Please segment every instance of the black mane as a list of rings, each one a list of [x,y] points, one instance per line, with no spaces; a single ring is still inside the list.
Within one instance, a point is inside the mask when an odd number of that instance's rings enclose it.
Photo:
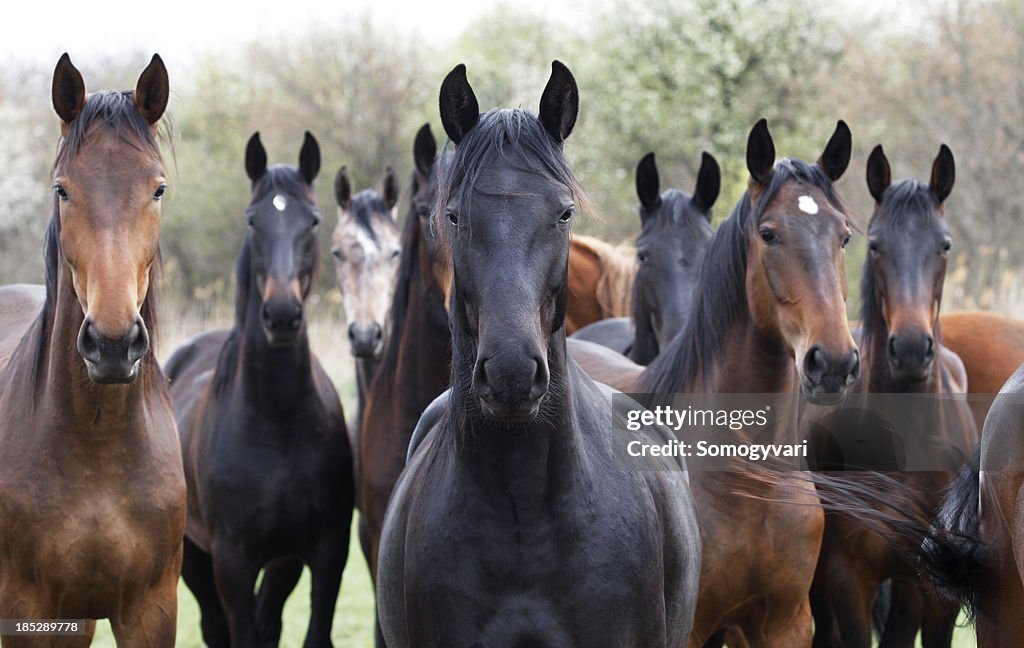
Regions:
[[[635,391],[646,393],[677,393],[691,389],[704,377],[704,372],[712,366],[732,325],[740,318],[748,315],[745,284],[749,238],[756,229],[763,215],[764,206],[769,204],[787,182],[794,181],[808,183],[820,189],[830,203],[843,211],[842,203],[831,182],[818,165],[791,158],[784,158],[776,163],[771,179],[755,205],[751,204],[749,192],[745,192],[733,212],[715,232],[703,260],[693,310],[684,328],[658,356],[641,376]]]
[[[356,224],[364,230],[373,242],[378,242],[378,237],[374,224],[374,214],[383,214],[390,222],[394,223],[391,213],[380,194],[371,189],[366,189],[352,196],[350,213]]]

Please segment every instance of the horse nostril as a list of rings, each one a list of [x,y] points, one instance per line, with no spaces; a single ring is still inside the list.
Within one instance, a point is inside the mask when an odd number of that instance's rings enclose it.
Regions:
[[[820,347],[814,346],[808,352],[805,357],[805,373],[809,378],[814,379],[820,378],[824,371],[826,362],[824,353]]]
[[[261,315],[264,322],[269,323],[271,320],[272,316],[269,304],[268,303],[264,303],[261,310]]]
[[[861,364],[859,356],[859,350],[854,349],[853,354],[853,361],[847,378],[850,385],[859,378],[861,369]]]
[[[289,325],[292,330],[297,330],[300,328],[302,320],[301,314],[295,316],[290,320]]]
[[[925,340],[925,357],[927,361],[934,359],[935,355],[935,344],[934,337],[930,335],[926,335]]]
[[[92,320],[86,320],[82,327],[78,339],[78,349],[81,356],[85,359],[91,362],[96,363],[100,362],[101,358],[99,339],[99,332]]]
[[[129,331],[125,336],[124,341],[127,345],[128,361],[133,363],[143,357],[149,351],[149,343],[148,334],[145,327],[140,319],[136,319]]]
[[[383,336],[383,332],[382,328],[379,323],[373,322],[371,330],[371,337],[374,344],[379,344],[382,340]]]
[[[900,366],[900,362],[898,353],[896,336],[890,336],[888,340],[888,352],[890,361],[893,366],[898,367]]]

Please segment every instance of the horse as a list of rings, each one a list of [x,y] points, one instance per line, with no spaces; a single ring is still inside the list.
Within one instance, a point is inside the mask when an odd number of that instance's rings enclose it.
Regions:
[[[580,342],[572,345],[571,354],[591,374],[626,392],[665,394],[685,392],[703,394],[730,393],[767,394],[801,393],[812,403],[830,404],[841,401],[860,375],[859,353],[848,327],[845,305],[844,252],[851,231],[845,208],[833,186],[848,166],[852,144],[849,128],[840,121],[816,164],[788,157],[775,162],[775,146],[764,119],[752,128],[747,143],[748,190],[715,233],[703,260],[693,308],[684,328],[646,369],[601,346]],[[808,596],[823,530],[823,517],[816,494],[800,476],[782,472],[767,484],[759,473],[701,471],[691,474],[704,547],[700,591],[690,646],[696,648],[728,628],[740,628],[752,646],[809,645],[812,637]]]
[[[399,196],[398,182],[394,172],[389,166],[386,170],[381,193],[368,188],[352,196],[352,185],[346,166],[341,166],[334,177],[334,195],[338,210],[338,220],[331,238],[331,253],[334,260],[337,286],[343,300],[350,351],[355,359],[357,398],[357,407],[348,424],[352,447],[358,448],[359,432],[367,391],[380,359],[386,334],[387,314],[391,304],[395,277],[401,252],[399,228],[395,218],[395,210]]]
[[[892,183],[889,163],[880,144],[873,149],[867,163],[867,184],[876,207],[868,225],[868,252],[861,284],[862,307],[861,346],[864,380],[857,385],[866,409],[878,414],[898,412],[903,439],[866,438],[878,433],[878,426],[855,417],[853,424],[829,437],[834,449],[818,453],[814,459],[832,471],[856,470],[846,478],[838,471],[833,476],[863,483],[863,471],[879,464],[899,464],[881,451],[891,444],[902,452],[914,454],[916,444],[924,441],[970,452],[978,438],[965,402],[946,397],[966,390],[964,367],[958,357],[943,346],[938,317],[947,262],[952,240],[944,215],[944,204],[952,189],[955,175],[953,154],[942,144],[927,184],[910,179]],[[815,646],[871,646],[872,605],[878,588],[886,579],[892,579],[892,600],[880,641],[882,646],[913,646],[920,626],[924,646],[950,646],[958,609],[937,597],[920,579],[916,563],[907,560],[924,536],[909,539],[910,546],[902,550],[861,516],[836,513],[826,515],[825,531],[811,598],[815,624]],[[921,465],[890,475],[915,494],[914,504],[935,511],[959,464],[946,470]],[[899,508],[903,491],[886,489],[877,495],[885,508]],[[902,397],[879,403],[875,394],[898,394]],[[868,445],[874,460],[853,449]],[[851,450],[858,459],[840,453]],[[815,447],[824,447],[819,437]]]
[[[636,174],[636,186],[640,204],[641,231],[636,242],[637,271],[633,280],[631,300],[632,318],[606,318],[582,328],[573,334],[574,338],[597,342],[627,355],[632,361],[642,365],[648,365],[682,327],[690,310],[701,261],[712,235],[711,210],[720,190],[720,169],[714,157],[704,151],[693,196],[673,187],[660,194],[660,183],[654,153],[650,152],[640,160]]]
[[[415,135],[413,150],[414,166],[411,182],[409,211],[405,219],[393,302],[388,317],[390,332],[384,346],[381,362],[368,391],[359,448],[359,475],[360,541],[372,575],[376,577],[379,542],[385,513],[392,490],[404,466],[406,449],[415,426],[426,406],[448,387],[451,354],[445,298],[450,280],[450,271],[446,253],[440,246],[430,222],[430,215],[436,195],[437,177],[435,166],[437,145],[428,123],[424,124]],[[378,632],[378,646],[383,641]]]
[[[443,159],[434,218],[452,253],[453,283],[451,295],[452,387],[437,415],[419,423],[429,429],[395,488],[382,534],[378,575],[378,609],[382,629],[389,646],[553,646],[584,645],[679,646],[685,641],[690,626],[700,560],[699,530],[681,464],[650,471],[623,469],[615,455],[608,396],[567,357],[564,326],[568,294],[567,269],[570,224],[580,190],[561,149],[575,122],[578,105],[577,84],[566,66],[555,60],[536,116],[521,109],[492,110],[482,115],[462,64],[447,75],[440,91],[441,119],[455,152]]]
[[[235,318],[231,329],[202,333],[179,348],[167,362],[188,486],[188,510],[182,576],[200,605],[203,638],[209,646],[277,644],[281,629],[281,609],[307,564],[312,574],[311,612],[305,646],[329,646],[335,604],[347,558],[354,493],[352,458],[341,403],[329,378],[310,349],[303,306],[312,284],[318,260],[317,232],[320,221],[312,183],[320,167],[319,145],[306,131],[297,168],[283,165],[267,166],[267,155],[257,132],[247,141],[245,165],[253,196],[246,212],[248,229],[237,259]],[[258,591],[254,593],[260,569],[265,570]]]
[[[53,70],[52,104],[61,122],[61,136],[53,169],[53,212],[46,229],[44,249],[45,290],[23,286],[0,287],[0,334],[4,347],[0,369],[0,619],[86,619],[83,635],[62,638],[62,645],[89,646],[97,619],[109,618],[118,646],[174,646],[177,608],[176,586],[181,565],[186,490],[167,381],[155,357],[161,199],[167,187],[157,132],[169,98],[168,74],[160,56],[154,55],[132,91],[86,93],[84,79],[65,52]],[[3,647],[51,645],[50,638],[3,635]]]
[[[943,345],[955,353],[963,361],[968,380],[969,403],[974,413],[976,429],[982,431],[986,416],[996,395],[1020,365],[1024,363],[1024,321],[996,313],[976,311],[959,311],[940,314]]]
[[[587,325],[605,318],[629,316],[630,312],[630,290],[636,270],[635,251],[627,246],[616,246],[594,237],[574,234],[570,242],[568,266],[569,270],[569,299],[566,318],[566,332],[570,335]]]
[[[987,416],[979,445],[970,463],[961,470],[945,498],[928,535],[922,545],[920,555],[926,574],[953,600],[967,607],[974,621],[978,646],[984,648],[1017,646],[1024,631],[1024,620],[1020,613],[1024,606],[1024,571],[1020,567],[1024,553],[1024,520],[1020,517],[1024,506],[1024,447],[1021,443],[1024,427],[1021,411],[1024,394],[1024,368],[1023,364],[1010,378],[997,395]]]

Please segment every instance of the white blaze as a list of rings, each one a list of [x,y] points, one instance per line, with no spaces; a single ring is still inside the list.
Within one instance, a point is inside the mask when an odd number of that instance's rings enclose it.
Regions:
[[[279,211],[285,211],[287,204],[287,198],[283,195],[279,194],[274,197],[273,202],[274,207]]]
[[[801,195],[798,200],[798,208],[805,213],[812,215],[818,213],[819,209],[818,205],[812,197],[807,195]]]

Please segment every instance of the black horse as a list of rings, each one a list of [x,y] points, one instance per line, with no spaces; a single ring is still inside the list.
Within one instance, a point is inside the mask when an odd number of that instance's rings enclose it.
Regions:
[[[454,276],[450,306],[453,387],[440,406],[429,408],[420,426],[429,429],[396,486],[384,524],[377,577],[378,612],[383,634],[392,648],[411,646],[683,646],[691,628],[700,561],[699,531],[685,473],[666,460],[659,471],[628,470],[621,460],[608,395],[567,357],[564,326],[570,220],[581,191],[561,150],[575,123],[579,99],[575,81],[568,69],[556,60],[540,103],[539,118],[523,110],[493,110],[482,115],[461,64],[446,77],[440,92],[441,119],[455,151],[442,159],[434,221],[451,248]]]
[[[352,456],[340,402],[331,381],[310,350],[303,310],[318,260],[317,230],[320,220],[312,185],[320,165],[319,147],[307,131],[297,168],[280,165],[267,167],[267,155],[256,133],[246,147],[246,170],[252,182],[252,199],[247,212],[249,229],[237,260],[236,316],[232,330],[203,333],[179,348],[167,363],[183,452],[188,490],[188,512],[182,575],[201,606],[203,638],[209,646],[276,645],[281,631],[281,609],[306,563],[312,571],[312,612],[305,646],[329,646],[335,604],[347,557],[353,498]],[[253,592],[261,569],[266,570],[257,594]]]
[[[637,167],[636,184],[642,228],[636,242],[638,266],[632,289],[632,317],[601,320],[580,329],[571,337],[598,343],[622,353],[638,364],[648,365],[677,333],[682,330],[691,307],[702,260],[712,236],[711,210],[720,190],[720,169],[714,157],[704,151],[693,196],[673,187],[660,194],[660,183],[654,153],[643,156]]]

